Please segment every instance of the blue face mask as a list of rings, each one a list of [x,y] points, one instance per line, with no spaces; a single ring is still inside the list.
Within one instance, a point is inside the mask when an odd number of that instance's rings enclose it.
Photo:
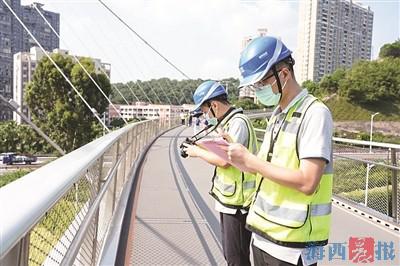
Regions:
[[[279,92],[275,94],[272,89],[272,87],[277,81],[276,79],[272,84],[268,84],[264,86],[259,89],[256,89],[255,94],[257,98],[260,103],[266,106],[277,106],[281,98],[281,93],[279,93]],[[287,81],[286,81],[282,87],[282,92],[286,85]]]

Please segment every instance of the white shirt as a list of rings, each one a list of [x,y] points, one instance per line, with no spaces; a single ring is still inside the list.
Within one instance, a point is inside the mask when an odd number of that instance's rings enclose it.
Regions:
[[[314,158],[321,158],[327,160],[326,171],[329,171],[333,167],[331,142],[333,130],[333,122],[331,114],[329,110],[326,106],[316,105],[311,105],[306,114],[300,129],[298,141],[299,159]],[[317,262],[316,258],[313,260],[307,260],[308,248],[294,248],[278,245],[254,233],[252,235],[254,245],[265,252],[278,259],[293,264],[297,264],[300,255],[304,265],[307,266]],[[275,109],[273,114],[278,116],[277,122],[274,128],[274,131],[282,125],[284,114],[302,97],[303,97],[309,93],[305,89],[295,97],[285,109],[281,113],[279,106]]]

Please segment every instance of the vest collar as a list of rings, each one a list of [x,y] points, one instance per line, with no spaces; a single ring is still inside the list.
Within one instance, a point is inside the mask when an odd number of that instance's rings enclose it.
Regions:
[[[280,106],[278,105],[273,112],[272,116],[274,116],[278,115],[282,113],[287,113],[299,100],[304,98],[304,97],[308,95],[308,93],[307,89],[303,89],[298,95],[296,95],[284,110],[281,110]]]
[[[218,124],[221,124],[221,126],[224,126],[232,117],[238,113],[243,113],[243,109],[241,108],[237,108],[231,107],[224,115],[221,119],[220,119]]]

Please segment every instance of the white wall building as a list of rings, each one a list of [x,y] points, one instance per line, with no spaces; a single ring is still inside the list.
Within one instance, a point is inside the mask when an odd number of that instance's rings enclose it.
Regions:
[[[330,74],[340,67],[348,68],[355,62],[362,59],[366,60],[370,60],[371,56],[371,49],[373,22],[373,12],[369,7],[365,7],[351,0],[305,0],[299,2],[299,24],[297,49],[295,55],[296,64],[295,65],[296,78],[301,83],[306,80],[320,81],[325,74]]]
[[[268,32],[267,28],[261,28],[257,30],[257,35],[255,36],[246,36],[242,41],[242,50],[246,48],[246,47],[253,39],[257,37],[261,37],[266,36]],[[256,101],[255,98],[255,92],[253,88],[249,86],[248,86],[241,88],[239,91],[239,99],[246,98],[250,98]]]
[[[29,111],[24,100],[24,91],[26,84],[30,82],[33,76],[35,70],[38,63],[42,58],[46,56],[39,47],[32,47],[29,52],[21,52],[14,54],[13,67],[13,99],[20,106],[19,110],[29,117]],[[105,72],[109,77],[110,75],[111,68],[110,64],[102,63],[100,59],[92,59],[96,69],[97,73],[101,73]],[[51,53],[63,54],[61,55],[68,56],[70,51],[60,49],[56,49]],[[22,122],[20,116],[13,112],[13,120],[19,124]]]
[[[181,112],[189,113],[194,107],[194,105],[189,105],[185,104],[180,106],[172,105],[164,105],[150,104],[143,102],[137,102],[131,105],[122,105],[114,104],[121,114],[123,118],[127,120],[137,118],[143,118],[148,119],[161,118],[178,117]],[[118,114],[110,104],[109,109],[109,117],[110,121],[119,118]]]

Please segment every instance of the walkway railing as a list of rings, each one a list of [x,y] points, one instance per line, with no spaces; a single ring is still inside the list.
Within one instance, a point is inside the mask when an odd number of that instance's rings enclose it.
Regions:
[[[0,265],[73,265],[94,265],[98,263],[112,218],[116,210],[122,190],[132,176],[132,170],[139,155],[146,145],[152,141],[159,133],[178,124],[178,121],[168,121],[150,120],[129,125],[106,135],[48,164],[12,183],[0,189]]]
[[[335,197],[347,200],[361,207],[366,207],[374,214],[378,213],[378,215],[387,221],[400,224],[400,190],[399,186],[400,182],[400,145],[339,138],[333,137],[334,161],[334,181],[333,192]],[[266,130],[256,129],[258,140],[262,141]]]

